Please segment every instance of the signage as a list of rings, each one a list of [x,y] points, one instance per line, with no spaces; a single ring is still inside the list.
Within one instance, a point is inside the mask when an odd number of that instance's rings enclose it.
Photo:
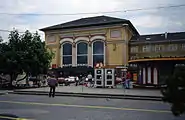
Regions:
[[[133,80],[136,81],[137,81],[137,73],[134,73],[133,76]]]
[[[66,67],[75,66],[88,66],[88,64],[74,64],[76,65],[68,64],[63,64],[62,66]]]
[[[185,64],[175,64],[175,67],[185,67]]]
[[[123,66],[118,66],[115,68],[127,69],[129,67]]]

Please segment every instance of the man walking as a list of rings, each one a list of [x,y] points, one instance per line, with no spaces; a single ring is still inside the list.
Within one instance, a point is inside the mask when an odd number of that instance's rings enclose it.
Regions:
[[[48,84],[50,88],[49,95],[49,97],[52,97],[50,96],[55,97],[55,91],[56,87],[58,84],[58,82],[54,75],[52,75],[48,80]]]
[[[127,72],[126,77],[126,88],[129,89],[130,87],[131,74],[130,72]]]

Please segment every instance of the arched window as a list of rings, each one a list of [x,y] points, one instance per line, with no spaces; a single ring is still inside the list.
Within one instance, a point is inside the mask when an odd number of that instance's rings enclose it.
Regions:
[[[104,42],[100,41],[95,41],[93,44],[93,66],[94,66],[98,63],[103,63],[104,65]]]
[[[77,64],[88,64],[88,44],[85,42],[81,42],[77,43]]]
[[[63,57],[63,65],[72,65],[72,44],[70,43],[64,43],[62,47],[63,47],[63,55],[62,53]]]

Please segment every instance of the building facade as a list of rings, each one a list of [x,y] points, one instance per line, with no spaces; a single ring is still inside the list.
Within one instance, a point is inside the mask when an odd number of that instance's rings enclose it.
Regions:
[[[57,67],[78,66],[89,66],[94,67],[98,63],[102,63],[104,67],[113,67],[122,66],[128,64],[129,57],[128,56],[128,50],[129,52],[128,45],[129,41],[134,35],[139,35],[137,31],[129,20],[122,19],[105,16],[98,16],[96,17],[84,18],[69,22],[49,27],[40,29],[45,32],[45,39],[47,48],[53,51],[55,55],[51,63],[53,67]]]
[[[137,64],[139,69],[138,74],[138,84],[151,85],[159,85],[164,83],[165,78],[172,74],[175,65],[182,64],[184,64],[185,58],[185,32],[181,32],[177,33],[169,33],[159,34],[143,35],[135,37],[133,37],[130,41],[129,46],[129,63],[132,64]]]

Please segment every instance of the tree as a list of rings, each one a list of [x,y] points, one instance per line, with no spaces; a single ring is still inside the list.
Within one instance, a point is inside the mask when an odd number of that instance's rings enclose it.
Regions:
[[[185,66],[183,64],[176,66],[174,69],[173,75],[171,75],[166,81],[167,88],[166,86],[166,88],[162,90],[162,93],[164,97],[163,96],[163,101],[167,102],[172,104],[171,109],[172,113],[176,116],[178,116],[184,113],[185,113]]]
[[[18,75],[24,72],[26,73],[26,77],[30,74],[37,76],[39,74],[47,73],[46,72],[50,65],[51,60],[52,58],[52,54],[49,52],[47,50],[45,46],[44,42],[41,41],[40,37],[37,32],[34,34],[30,33],[27,29],[23,35],[19,35],[19,32],[16,30],[14,30],[10,33],[9,38],[9,42],[0,44],[0,55],[2,56],[0,60],[1,62],[0,66],[1,72],[2,73],[9,74],[11,79],[10,81],[12,81],[10,83],[17,78]],[[18,80],[19,81],[23,79]]]

